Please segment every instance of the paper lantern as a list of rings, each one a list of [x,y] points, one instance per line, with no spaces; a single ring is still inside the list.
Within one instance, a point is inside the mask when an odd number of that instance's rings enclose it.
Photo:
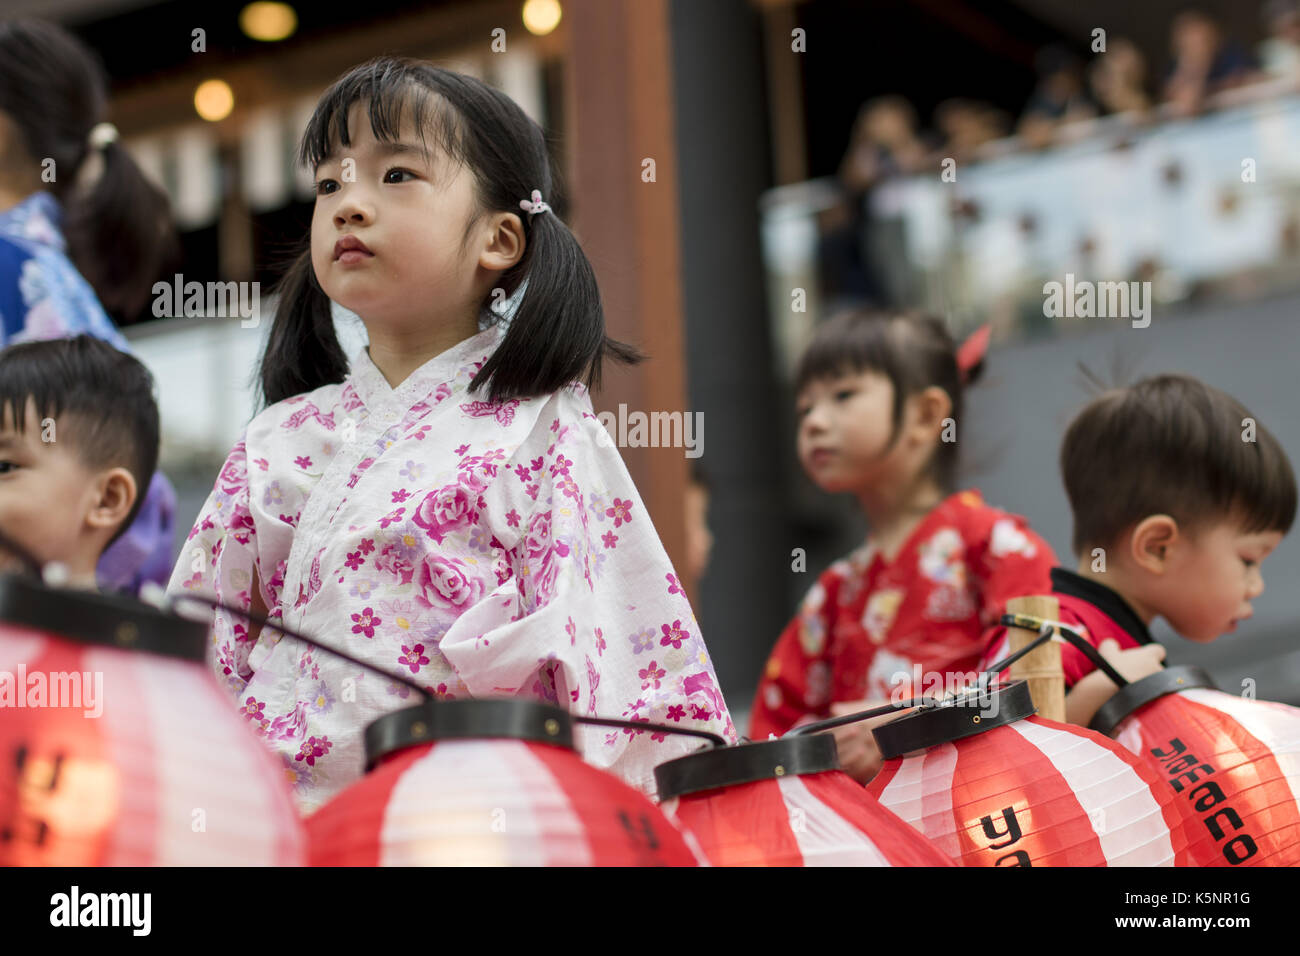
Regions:
[[[1300,709],[1221,693],[1202,669],[1175,666],[1123,687],[1099,711],[1091,727],[1111,736],[1153,768],[1214,842],[1210,865],[1300,866]]]
[[[835,739],[827,734],[814,734],[709,750],[666,762],[655,769],[662,811],[691,837],[712,864],[728,866],[953,866],[952,861],[840,771]]]
[[[685,841],[649,799],[611,774],[585,763],[573,749],[573,719],[567,711],[532,700],[430,701],[386,715],[369,726],[365,735],[369,772],[307,819],[311,864],[360,866],[457,865],[576,866],[699,865]]]
[[[122,597],[48,589],[12,576],[0,578],[0,864],[51,866],[244,865],[301,865],[305,856],[305,839],[287,787],[269,753],[244,724],[203,663],[207,627]]]
[[[1089,730],[1036,717],[1026,682],[1019,681],[972,693],[908,714],[873,730],[886,762],[867,788],[881,803],[920,831],[945,852],[967,866],[1200,866],[1210,853],[1204,828],[1189,817],[1174,793],[1146,764],[1107,738]]]

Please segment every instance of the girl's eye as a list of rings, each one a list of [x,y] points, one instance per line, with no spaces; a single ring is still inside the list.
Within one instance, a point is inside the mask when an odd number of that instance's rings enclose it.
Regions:
[[[835,394],[836,401],[844,401],[852,397],[856,394],[856,390],[850,389],[840,389]]]
[[[414,179],[415,174],[408,170],[399,168],[393,168],[385,173],[384,180],[386,183],[390,182],[389,177],[396,173],[410,176]]]
[[[1243,563],[1247,568],[1254,567],[1258,562],[1250,559],[1242,558]]]
[[[337,186],[337,183],[333,180],[328,179],[324,180],[321,180],[315,183],[316,191],[318,195],[326,195],[333,191],[325,188],[330,185]]]
[[[8,461],[0,461],[0,474],[8,473],[16,467],[15,463]]]

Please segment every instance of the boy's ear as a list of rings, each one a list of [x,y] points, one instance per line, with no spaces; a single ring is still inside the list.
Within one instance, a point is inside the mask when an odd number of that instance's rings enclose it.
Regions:
[[[1160,514],[1149,516],[1141,520],[1134,528],[1130,537],[1130,557],[1138,567],[1155,574],[1160,574],[1167,570],[1171,548],[1180,540],[1180,532],[1176,521],[1169,515]]]
[[[482,250],[479,257],[479,266],[494,271],[503,271],[509,269],[522,257],[526,243],[523,224],[519,216],[514,213],[501,213],[490,219],[491,229],[486,246]]]
[[[101,472],[96,480],[94,500],[85,521],[96,530],[107,529],[114,533],[129,514],[137,499],[139,492],[134,477],[127,468],[116,467]]]

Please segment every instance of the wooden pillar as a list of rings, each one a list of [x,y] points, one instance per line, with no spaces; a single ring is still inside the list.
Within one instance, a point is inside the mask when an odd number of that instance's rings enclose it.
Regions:
[[[640,347],[650,359],[632,369],[607,364],[602,391],[592,398],[597,410],[617,413],[621,403],[631,412],[690,412],[686,396],[672,72],[668,0],[639,0],[629,3],[600,0],[566,0],[565,12],[569,27],[569,110],[572,138],[567,178],[574,227],[599,279],[609,335]],[[680,578],[686,574],[684,500],[689,471],[683,448],[623,448],[619,449]],[[646,181],[644,161],[654,160],[653,181]],[[696,582],[682,580],[694,601]]]

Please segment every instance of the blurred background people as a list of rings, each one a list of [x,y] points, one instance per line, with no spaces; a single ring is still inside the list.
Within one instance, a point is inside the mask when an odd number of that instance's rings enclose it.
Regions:
[[[1092,96],[1105,114],[1124,114],[1136,117],[1144,116],[1151,108],[1152,103],[1146,87],[1147,70],[1144,55],[1131,40],[1120,37],[1110,41],[1105,52],[1097,55],[1089,68],[1088,76]]]
[[[107,313],[137,314],[149,299],[152,284],[175,249],[167,196],[147,181],[106,120],[109,93],[103,70],[91,51],[59,26],[40,20],[0,20],[0,343],[92,334],[127,352],[130,348]],[[143,504],[128,530],[104,554],[99,565],[101,585],[135,592],[146,580],[165,585],[174,559],[173,540],[175,492],[160,471],[150,482]]]
[[[1040,51],[1035,60],[1039,80],[1019,120],[1017,134],[1032,148],[1038,148],[1051,144],[1060,126],[1078,121],[1094,118],[1097,114],[1097,108],[1085,85],[1083,69],[1079,59],[1062,46],[1052,45]]]
[[[1164,89],[1165,100],[1176,115],[1193,115],[1204,110],[1206,97],[1223,90],[1242,85],[1258,78],[1255,64],[1239,44],[1225,36],[1217,20],[1203,9],[1189,7],[1175,17],[1171,26],[1170,40],[1173,62]]]

